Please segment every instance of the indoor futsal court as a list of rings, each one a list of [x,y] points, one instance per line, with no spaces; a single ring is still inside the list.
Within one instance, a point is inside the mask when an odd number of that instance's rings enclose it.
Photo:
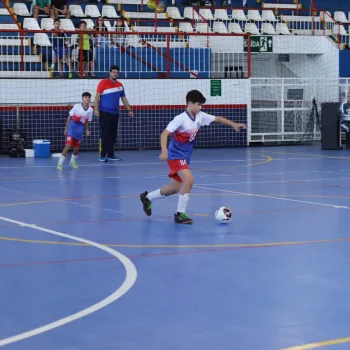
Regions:
[[[139,197],[140,192],[153,190],[168,182],[166,164],[159,161],[157,151],[120,152],[123,162],[116,164],[98,164],[95,153],[81,153],[77,170],[66,165],[63,172],[56,171],[56,159],[1,159],[1,211],[0,278],[1,282],[0,345],[9,350],[138,350],[143,349],[166,350],[233,350],[311,349],[318,348],[350,349],[350,324],[349,311],[350,277],[348,272],[350,242],[349,219],[350,185],[350,154],[345,150],[341,152],[323,151],[317,146],[307,146],[195,150],[191,164],[195,177],[195,183],[187,211],[194,220],[193,225],[176,225],[173,220],[177,200],[176,196],[154,201],[152,217],[145,217]],[[214,219],[214,211],[221,206],[228,206],[234,215],[230,223],[222,224]]]

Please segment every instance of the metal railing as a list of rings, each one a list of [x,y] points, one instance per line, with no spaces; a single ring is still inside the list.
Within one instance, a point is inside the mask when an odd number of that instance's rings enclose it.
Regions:
[[[54,77],[64,75],[83,77],[88,74],[92,76],[108,72],[111,65],[116,64],[120,66],[123,78],[209,78],[213,77],[228,78],[250,78],[250,34],[223,34],[219,36],[211,33],[174,33],[162,32],[159,26],[156,33],[140,32],[100,32],[48,31],[6,30],[11,36],[0,36],[0,70],[3,76],[18,72],[30,72],[33,78],[37,72],[41,76]],[[249,47],[247,52],[234,52],[227,50],[229,54],[225,52],[228,37],[238,37],[242,42],[243,49],[243,38],[248,38]],[[236,76],[232,74],[228,76],[227,71],[240,72]],[[215,50],[210,44],[215,41]]]
[[[254,143],[261,142],[266,143],[290,142],[317,141],[321,139],[320,126],[320,121],[312,114],[313,100],[315,99],[320,116],[322,103],[329,102],[338,102],[340,107],[349,90],[348,82],[343,79],[326,79],[328,80],[314,79],[280,78],[251,78],[251,106],[250,110],[251,130],[249,142]]]

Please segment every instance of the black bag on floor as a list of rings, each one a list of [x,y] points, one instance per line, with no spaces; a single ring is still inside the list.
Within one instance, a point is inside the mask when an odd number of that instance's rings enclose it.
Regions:
[[[15,130],[10,133],[9,139],[9,143],[8,154],[11,157],[25,157],[25,153],[24,149],[25,145],[25,137],[24,133],[20,130]]]

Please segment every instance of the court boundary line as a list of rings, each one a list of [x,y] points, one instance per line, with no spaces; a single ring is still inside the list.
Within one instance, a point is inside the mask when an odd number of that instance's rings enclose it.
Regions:
[[[135,266],[131,260],[120,252],[96,242],[63,233],[32,224],[27,223],[0,216],[0,220],[18,225],[22,227],[26,227],[35,230],[45,232],[50,234],[86,244],[86,245],[95,247],[108,253],[116,258],[121,262],[125,269],[126,275],[122,285],[117,288],[114,292],[102,300],[80,311],[55,321],[40,327],[12,336],[6,338],[0,339],[0,347],[26,339],[43,333],[52,330],[89,315],[107,306],[123,296],[132,288],[136,281],[137,277],[137,271]]]
[[[350,209],[350,207],[346,206],[322,203],[317,202],[305,201],[295,199],[279,197],[269,196],[251,193],[239,192],[238,191],[226,190],[214,188],[203,186],[193,185],[194,188],[199,188],[203,189],[210,190],[227,193],[239,194],[247,196],[264,198],[285,201],[301,203],[306,204],[317,205],[326,207],[330,207],[338,209]]]

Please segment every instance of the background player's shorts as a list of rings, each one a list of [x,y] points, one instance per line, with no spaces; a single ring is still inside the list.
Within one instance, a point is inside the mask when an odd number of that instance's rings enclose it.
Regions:
[[[66,144],[73,146],[75,148],[80,146],[81,141],[72,137],[73,136],[67,136],[66,140]]]
[[[175,160],[167,160],[168,165],[170,169],[170,172],[168,176],[178,182],[182,183],[182,179],[178,176],[177,172],[181,170],[188,169],[189,169],[187,162],[183,159],[179,159]]]

